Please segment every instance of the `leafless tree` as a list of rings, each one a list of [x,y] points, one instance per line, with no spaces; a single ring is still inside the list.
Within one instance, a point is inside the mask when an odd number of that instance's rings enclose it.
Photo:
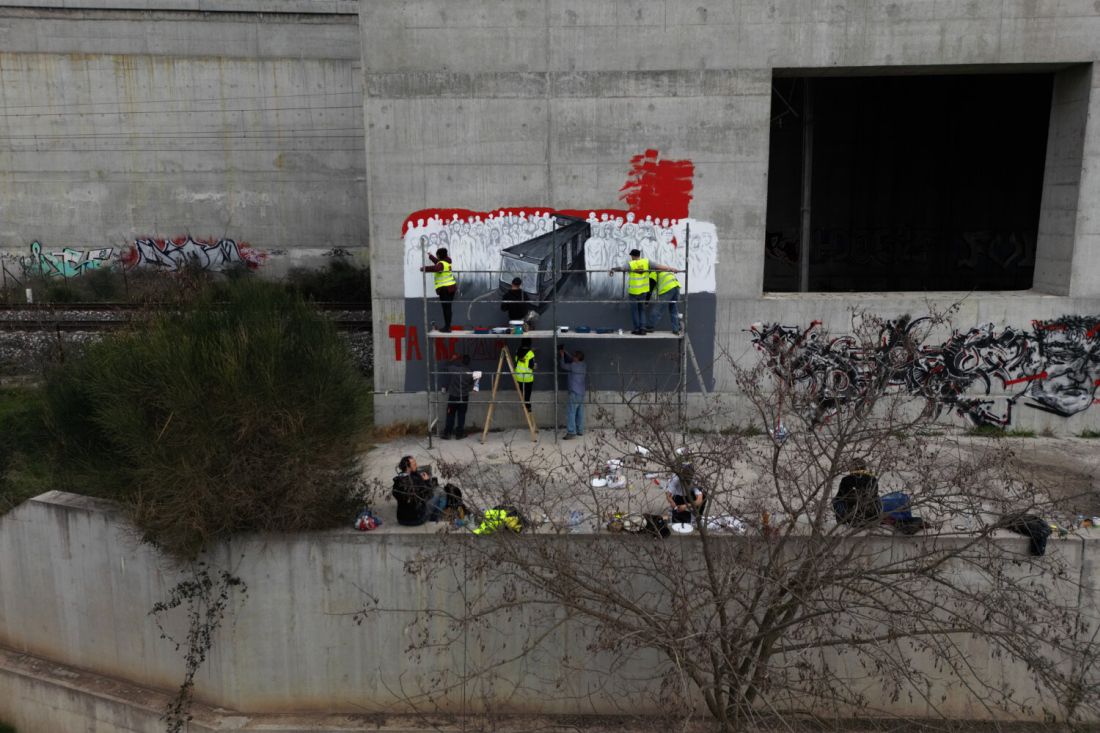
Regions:
[[[1083,543],[1052,541],[1044,556],[1030,554],[1028,538],[1004,531],[1006,515],[1056,516],[1064,497],[1015,469],[1005,445],[972,439],[939,413],[931,383],[922,401],[891,387],[898,364],[918,345],[898,343],[883,351],[881,321],[857,317],[848,344],[873,355],[833,382],[801,379],[805,357],[797,341],[738,371],[738,387],[764,429],[691,430],[697,419],[714,425],[714,413],[681,422],[674,403],[645,395],[630,402],[630,420],[588,442],[579,456],[515,451],[511,473],[478,463],[444,466],[483,507],[505,503],[525,516],[527,529],[474,536],[465,530],[440,532],[435,548],[407,567],[419,581],[454,585],[456,602],[447,608],[393,609],[410,613],[410,654],[447,656],[429,691],[409,696],[427,709],[458,689],[471,711],[526,691],[545,699],[544,712],[605,710],[617,700],[622,711],[685,717],[707,713],[723,732],[765,723],[828,725],[859,718],[916,718],[927,724],[959,718],[1095,720],[1100,680],[1088,663],[1097,653],[1096,594],[1083,584]],[[834,504],[838,483],[861,460],[881,483],[881,491],[902,490],[922,524],[910,535],[882,514],[838,522]],[[665,500],[657,480],[690,472],[707,499],[689,534],[661,538],[649,530],[632,534],[633,514],[653,513]],[[615,456],[626,462],[627,488],[592,487],[591,476]],[[369,612],[387,610],[384,597]]]

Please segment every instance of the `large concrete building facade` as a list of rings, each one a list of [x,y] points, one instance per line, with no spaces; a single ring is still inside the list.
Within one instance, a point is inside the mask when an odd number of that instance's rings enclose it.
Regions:
[[[419,270],[426,253],[447,245],[460,273],[456,321],[464,329],[501,323],[495,303],[503,251],[578,220],[584,235],[569,256],[573,273],[557,282],[539,324],[631,329],[621,278],[604,274],[638,247],[651,259],[684,269],[682,306],[698,374],[673,338],[586,339],[594,400],[648,391],[673,392],[685,371],[690,406],[725,404],[722,420],[740,424],[752,419],[738,398],[733,369],[796,343],[811,355],[803,379],[824,395],[850,395],[865,355],[845,347],[854,308],[887,319],[882,343],[907,345],[896,388],[940,396],[942,410],[961,421],[1072,433],[1099,428],[1100,308],[1100,8],[1090,2],[1028,0],[865,2],[650,0],[23,0],[0,5],[0,99],[2,103],[0,254],[6,273],[74,277],[113,263],[169,269],[191,257],[214,269],[241,262],[272,275],[346,256],[373,265],[376,412],[381,421],[424,419],[431,363],[463,351],[483,370],[495,369],[498,344],[490,339],[425,339],[441,311]],[[551,374],[536,379],[539,423],[555,422]],[[924,316],[956,306],[950,325],[931,328]],[[548,341],[536,345],[543,371],[552,363]]]
[[[588,269],[623,263],[634,245],[659,261],[684,261],[686,223],[691,229],[688,333],[702,364],[702,379],[689,382],[694,404],[702,404],[700,386],[725,398],[730,423],[750,419],[737,398],[731,363],[746,364],[798,341],[815,357],[804,379],[842,396],[864,357],[834,340],[851,328],[853,308],[890,320],[883,344],[898,336],[912,346],[897,388],[946,395],[942,407],[962,421],[1073,433],[1100,424],[1100,327],[1100,72],[1100,5],[1033,0],[862,2],[656,0],[364,1],[360,4],[371,256],[374,269],[378,403],[383,420],[423,414],[423,363],[467,347],[461,338],[431,348],[423,340],[424,309],[416,281],[422,250],[449,243],[458,269],[493,268],[500,248],[551,228],[532,213],[565,212],[589,220],[593,234],[585,249]],[[609,340],[588,367],[618,371],[618,383],[630,392],[646,388],[628,372],[665,358],[656,341]],[[563,322],[630,327],[626,304],[600,304]],[[923,316],[957,305],[950,326],[929,329]],[[613,293],[589,272],[588,294]],[[428,319],[439,319],[437,305],[429,298]]]

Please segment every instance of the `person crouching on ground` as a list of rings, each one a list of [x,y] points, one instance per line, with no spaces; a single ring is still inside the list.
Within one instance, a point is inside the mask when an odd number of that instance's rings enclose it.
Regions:
[[[537,313],[533,308],[527,293],[522,288],[522,278],[516,277],[511,282],[510,289],[502,295],[501,310],[506,312],[509,321],[523,321],[525,330],[532,329],[537,318]]]
[[[404,526],[419,526],[428,521],[437,521],[446,505],[447,499],[446,495],[441,493],[437,496],[433,483],[439,483],[426,472],[419,470],[415,458],[407,455],[401,458],[397,468],[398,473],[393,480],[392,496],[397,500],[397,522]]]
[[[570,355],[563,346],[559,346],[559,354],[562,368],[567,374],[567,387],[568,391],[566,420],[567,432],[563,439],[568,440],[583,435],[584,427],[584,407],[586,388],[586,365],[584,361],[584,354],[579,349]]]
[[[670,506],[670,518],[673,523],[692,523],[693,519],[702,517],[706,499],[704,491],[694,484],[694,466],[690,463],[683,463],[666,484],[666,499]]]

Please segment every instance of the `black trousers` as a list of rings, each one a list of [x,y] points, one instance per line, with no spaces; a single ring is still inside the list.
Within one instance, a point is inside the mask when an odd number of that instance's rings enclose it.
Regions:
[[[527,410],[530,412],[532,408],[531,405],[531,398],[533,386],[533,382],[525,382],[521,384],[523,391],[524,400]]]
[[[436,290],[440,303],[444,320],[444,328],[450,329],[452,324],[452,302],[455,298],[457,288],[453,289],[445,288],[441,288]]]
[[[467,410],[469,404],[467,400],[452,400],[448,402],[445,422],[444,435],[454,435],[461,436],[465,434],[464,428]]]

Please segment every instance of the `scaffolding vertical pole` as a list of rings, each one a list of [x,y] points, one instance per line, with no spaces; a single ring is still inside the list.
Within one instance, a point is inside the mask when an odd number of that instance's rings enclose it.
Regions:
[[[559,354],[557,308],[558,280],[560,274],[559,259],[561,255],[561,250],[558,244],[556,235],[557,223],[557,215],[552,215],[553,236],[552,241],[553,246],[552,271],[553,282],[552,295],[552,350],[554,389],[553,409],[554,413],[554,439],[556,444],[559,440],[560,425],[559,420]]]
[[[687,352],[686,348],[688,320],[688,304],[690,289],[690,249],[691,245],[690,232],[690,222],[685,222],[685,253],[684,282],[682,304],[682,323],[673,325],[678,327],[680,334],[678,341],[679,345],[679,382],[680,386],[679,403],[679,415],[682,429],[686,424],[687,376]]]
[[[427,353],[425,361],[426,368],[425,383],[427,402],[428,448],[432,449],[433,409],[432,376],[432,341],[430,337],[426,275],[424,269],[426,265],[426,258],[425,253],[426,241],[421,246],[421,254],[422,264],[421,271],[423,314],[423,332],[425,336],[425,345]],[[406,341],[406,364],[408,364],[409,356],[408,341]]]

